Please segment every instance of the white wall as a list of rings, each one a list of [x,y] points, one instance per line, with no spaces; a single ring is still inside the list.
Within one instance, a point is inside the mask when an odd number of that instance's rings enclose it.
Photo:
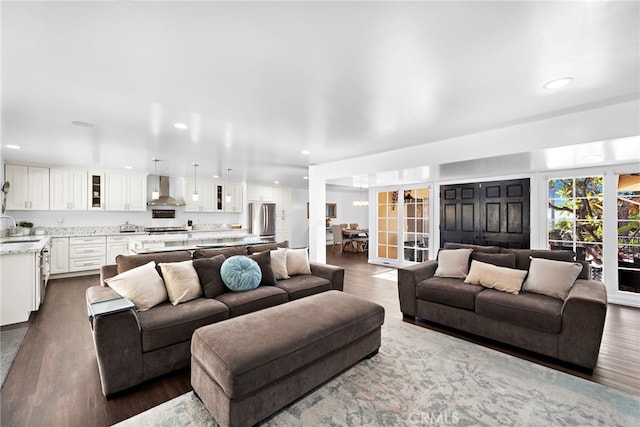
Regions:
[[[336,203],[337,207],[336,218],[331,220],[331,224],[343,224],[358,223],[361,228],[368,228],[369,224],[368,213],[368,207],[356,207],[352,205],[354,201],[363,199],[368,201],[368,190],[361,191],[355,191],[348,189],[341,191],[334,188],[326,190],[326,203]]]

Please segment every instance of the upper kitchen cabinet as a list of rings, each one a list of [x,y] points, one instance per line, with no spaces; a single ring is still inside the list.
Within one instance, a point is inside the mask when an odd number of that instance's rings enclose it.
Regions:
[[[194,184],[194,180],[186,178],[184,181],[184,196],[186,200],[185,212],[217,212],[216,206],[217,198],[217,187],[214,182],[205,180],[197,180]],[[198,193],[198,200],[193,200],[193,194]]]
[[[248,185],[248,201],[255,201],[274,202],[274,188],[272,187],[261,185]]]
[[[147,195],[146,188],[147,183],[146,174],[131,174],[106,172],[105,176],[106,206],[106,210],[119,211],[146,211],[147,207],[146,204]]]
[[[86,170],[72,170],[66,169],[50,168],[50,210],[87,210],[88,205],[87,174]]]
[[[243,211],[243,188],[242,183],[229,183],[224,185],[224,208],[224,212],[239,213]]]
[[[88,183],[87,187],[88,193],[88,210],[105,210],[105,172],[88,171]]]
[[[5,180],[10,183],[10,190],[7,196],[6,210],[49,210],[49,168],[6,164],[5,167]]]

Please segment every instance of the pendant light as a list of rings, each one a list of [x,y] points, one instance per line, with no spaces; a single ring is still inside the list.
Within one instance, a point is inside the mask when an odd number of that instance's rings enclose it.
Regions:
[[[158,192],[159,184],[159,177],[157,171],[157,163],[162,160],[160,160],[156,158],[151,158],[154,163],[154,174],[156,177],[156,184],[153,191],[152,190],[152,194],[151,199],[155,200],[159,198],[159,190]]]
[[[192,201],[198,201],[199,199],[199,195],[197,191],[196,171],[196,168],[200,165],[196,163],[193,163],[194,171],[194,191],[192,195]]]
[[[226,168],[227,173],[226,186],[226,192],[225,201],[226,203],[230,203],[231,201],[230,186],[229,179],[229,175],[231,171],[231,168]]]

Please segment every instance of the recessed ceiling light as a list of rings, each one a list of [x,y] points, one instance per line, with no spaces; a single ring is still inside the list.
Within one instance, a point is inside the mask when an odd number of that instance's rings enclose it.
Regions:
[[[125,166],[125,169],[133,169],[133,167],[131,166]]]
[[[574,81],[575,80],[571,77],[565,77],[557,79],[548,82],[543,85],[544,90],[545,89],[558,89],[568,85]]]
[[[71,123],[76,126],[90,128],[94,127],[95,125],[91,123],[82,121],[72,121]]]
[[[212,175],[213,178],[219,178],[219,175],[215,174],[217,175]]]
[[[276,180],[275,182],[274,180],[274,184],[279,184],[280,182]]]
[[[310,151],[308,150],[303,150],[300,152],[304,155],[309,155],[310,153]]]
[[[186,129],[189,127],[186,124],[182,123],[178,122],[180,123],[175,123],[174,126],[175,128],[180,129]]]
[[[303,178],[304,180],[308,180],[309,179],[308,176],[304,176]]]
[[[5,145],[6,148],[18,150],[20,149],[20,146],[9,144],[10,145]]]

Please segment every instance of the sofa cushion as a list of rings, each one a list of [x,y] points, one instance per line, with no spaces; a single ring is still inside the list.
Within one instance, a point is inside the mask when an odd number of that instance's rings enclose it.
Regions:
[[[247,255],[247,245],[242,245],[240,246],[233,246],[221,248],[201,249],[195,250],[193,253],[193,259],[206,258],[210,258],[217,255],[223,255],[227,258],[236,255]]]
[[[474,260],[471,265],[469,273],[464,283],[475,285],[481,285],[485,287],[515,294],[519,293],[527,272],[522,270],[498,266]]]
[[[286,291],[290,300],[294,300],[325,291],[331,290],[331,282],[324,278],[312,275],[298,275],[296,276],[292,276],[290,279],[279,281],[276,286]]]
[[[190,340],[195,329],[205,325],[224,320],[229,318],[229,312],[226,306],[218,300],[205,298],[197,298],[186,303],[173,306],[169,302],[156,306],[151,310],[138,314],[142,335],[142,346],[144,352],[158,349],[184,341]]]
[[[476,296],[484,290],[483,286],[465,284],[462,279],[450,278],[432,277],[419,282],[416,286],[416,297],[420,299],[470,310],[474,310]]]
[[[223,263],[226,259],[224,255],[221,254],[208,258],[193,259],[193,264],[199,278],[200,284],[203,290],[204,294],[207,298],[214,298],[218,295],[226,292],[226,288],[220,274],[220,270]]]
[[[514,254],[516,258],[516,263],[515,268],[523,270],[528,270],[530,264],[531,258],[539,258],[563,261],[573,261],[575,257],[574,251],[560,250],[543,250],[521,249],[516,249],[502,248],[500,253],[507,253]]]
[[[260,286],[271,286],[276,284],[276,280],[274,272],[271,266],[271,256],[269,251],[264,251],[266,252],[256,253],[247,256],[257,262],[260,269],[262,275],[260,283],[259,282]]]
[[[286,249],[286,257],[287,273],[289,276],[302,275],[310,275],[311,273],[308,255],[308,248],[302,248],[298,249]]]
[[[237,292],[242,292],[252,290],[259,286],[262,276],[260,268],[256,261],[246,256],[238,255],[225,259],[221,267],[221,276],[227,288],[232,291]]]
[[[493,253],[495,254],[500,253],[501,248],[497,246],[486,246],[460,243],[446,242],[443,249],[462,249],[460,248],[472,249],[474,252]]]
[[[289,242],[285,240],[285,241],[277,243],[270,243],[250,245],[247,248],[249,254],[273,250],[277,250],[279,248],[289,248]]]
[[[473,249],[444,249],[439,251],[437,260],[438,264],[434,276],[438,277],[457,278],[465,278],[469,270],[469,260],[472,250]]]
[[[558,299],[538,294],[523,292],[518,295],[488,289],[477,295],[475,303],[475,311],[478,315],[516,325],[549,333],[560,333],[562,326],[562,312],[563,302]]]
[[[287,255],[287,250],[283,248],[278,248],[280,249],[270,251],[271,257],[271,266],[273,270],[276,280],[288,279],[290,276],[288,276],[286,259]]]
[[[145,264],[128,270],[113,277],[106,279],[105,282],[115,291],[120,295],[131,300],[139,311],[145,311],[167,300],[167,292],[163,281],[156,269],[155,261],[150,261]]]
[[[502,267],[515,268],[515,263],[516,259],[514,254],[499,254],[480,252],[474,251],[471,256],[472,260],[474,260]]]
[[[227,292],[216,297],[216,299],[225,304],[229,310],[230,317],[235,317],[269,307],[288,302],[289,298],[285,291],[275,286],[256,287],[256,289],[244,292]]]
[[[165,263],[185,261],[191,259],[191,255],[189,251],[175,251],[171,252],[134,255],[118,255],[116,258],[117,270],[118,274],[146,264],[153,260],[156,263]],[[161,277],[163,277],[159,266],[156,268]]]
[[[537,258],[532,258],[528,275],[523,288],[528,292],[533,292],[564,300],[568,295],[575,281],[582,270],[582,265],[577,262],[569,262],[559,261]]]
[[[159,265],[164,277],[164,282],[170,302],[175,305],[189,301],[202,295],[202,290],[197,272],[193,266],[193,260],[170,263],[160,263]]]

